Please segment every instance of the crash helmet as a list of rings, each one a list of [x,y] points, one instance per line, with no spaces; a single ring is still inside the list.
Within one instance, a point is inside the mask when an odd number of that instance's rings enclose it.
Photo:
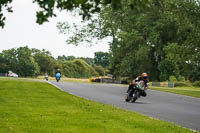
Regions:
[[[60,69],[58,68],[57,67],[56,72],[57,74],[59,72],[60,74]]]
[[[148,74],[146,73],[142,73],[141,75],[143,80],[147,80],[148,76]]]

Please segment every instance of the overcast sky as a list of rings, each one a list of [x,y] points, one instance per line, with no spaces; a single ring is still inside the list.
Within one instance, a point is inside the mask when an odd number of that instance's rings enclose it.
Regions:
[[[94,52],[100,51],[107,52],[109,48],[107,39],[98,44],[93,45],[95,46],[89,47],[85,45],[79,45],[78,47],[70,45],[66,45],[66,36],[59,34],[59,32],[57,28],[56,27],[57,22],[69,21],[72,22],[79,21],[80,19],[72,17],[72,16],[68,14],[63,12],[58,14],[57,18],[53,18],[47,23],[42,24],[44,25],[38,25],[36,22],[36,11],[38,10],[38,6],[37,5],[32,3],[32,0],[14,0],[12,3],[13,11],[15,12],[11,13],[7,13],[5,14],[6,18],[6,24],[4,28],[2,30],[0,27],[0,52],[2,52],[2,50],[8,50],[6,49],[16,48],[27,45],[30,48],[44,49],[50,51],[53,56],[56,57],[59,55],[63,55],[70,56],[72,55],[76,57],[94,57]]]

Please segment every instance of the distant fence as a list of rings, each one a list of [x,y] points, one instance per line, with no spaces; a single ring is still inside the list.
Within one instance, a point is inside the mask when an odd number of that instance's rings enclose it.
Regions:
[[[168,87],[173,88],[174,87],[174,83],[172,82],[152,82],[152,86],[164,87]]]
[[[122,80],[117,80],[110,78],[104,78],[100,77],[102,78],[90,78],[90,82],[93,82],[106,83],[121,84],[128,84],[128,81],[123,80],[121,81]],[[149,86],[150,85],[151,86],[164,87],[168,87],[173,88],[174,87],[174,83],[172,82],[150,82]]]
[[[0,76],[7,76],[7,73],[0,73]]]
[[[103,83],[107,83],[120,84],[128,84],[128,82],[124,80],[120,81],[122,80],[117,80],[110,78],[90,78],[90,82],[96,82]]]
[[[111,79],[107,78],[104,78],[100,79],[100,82],[104,83],[108,83],[121,84],[121,81],[119,80]]]

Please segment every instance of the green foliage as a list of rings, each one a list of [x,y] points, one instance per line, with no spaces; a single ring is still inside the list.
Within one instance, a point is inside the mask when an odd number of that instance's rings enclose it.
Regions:
[[[6,17],[4,16],[3,11],[7,10],[5,11],[10,12],[12,12],[12,8],[8,5],[13,1],[11,0],[1,0],[0,3],[0,27],[2,27],[3,28],[5,24]]]
[[[101,66],[94,66],[95,71],[98,72],[99,76],[105,76],[105,71],[103,67]]]
[[[110,45],[109,61],[107,57],[105,62],[102,62],[101,58],[97,57],[95,63],[89,63],[90,61],[85,61],[90,65],[101,65],[105,68],[109,68],[109,72],[116,78],[121,77],[125,77],[134,78],[144,72],[148,72],[150,80],[167,81],[172,74],[179,80],[179,76],[181,76],[187,80],[195,81],[200,79],[199,69],[200,59],[200,45],[200,1],[192,0],[162,0],[164,1],[148,0],[139,1],[133,0],[116,0],[118,1],[102,0],[89,1],[81,0],[76,1],[48,0],[34,0],[34,2],[38,3],[42,10],[37,13],[37,22],[41,24],[46,21],[51,17],[55,16],[55,9],[65,10],[69,10],[71,11],[78,8],[78,12],[85,18],[88,18],[94,14],[96,15],[80,27],[77,25],[70,26],[67,22],[58,24],[58,29],[64,34],[71,32],[75,34],[69,39],[71,44],[77,45],[83,41],[89,41],[94,38],[102,39],[108,37],[112,37],[112,41]],[[15,50],[11,50],[4,53],[10,58],[6,58],[0,59],[3,60],[0,64],[2,66],[1,71],[6,71],[10,67],[15,70],[17,70],[16,66],[16,55]],[[0,22],[4,22],[1,9],[11,2],[11,0],[0,1]]]
[[[72,61],[67,61],[63,62],[62,66],[63,72],[63,73],[66,77],[81,78],[88,78],[92,76],[98,76],[98,73],[93,69],[95,68],[93,68],[87,64],[84,60],[80,59],[76,59]]]
[[[9,66],[6,61],[4,57],[5,55],[2,53],[0,53],[0,73],[7,73],[9,70]]]
[[[176,82],[177,81],[176,77],[172,75],[172,76],[169,77],[169,81],[172,82]]]
[[[59,57],[58,55],[57,60],[62,61],[67,61],[74,60],[76,58],[73,56],[67,56],[67,57],[64,55],[60,56]]]
[[[35,61],[36,61],[40,68],[40,74],[44,74],[47,73],[52,76],[54,76],[54,71],[51,70],[54,70],[56,67],[56,63],[55,59],[54,59],[49,51],[45,51],[44,49],[41,51],[37,49],[32,49],[32,53],[34,57]]]
[[[109,63],[109,54],[106,52],[95,52],[94,60],[94,64],[97,65],[99,65],[105,68],[108,67]]]
[[[80,78],[86,78],[94,76],[104,75],[104,68],[100,67],[99,69],[97,68],[98,72],[91,66],[94,65],[94,59],[92,58],[81,58],[77,59],[73,56],[58,56],[57,60],[54,59],[49,51],[34,49],[30,49],[26,46],[27,47],[21,47],[14,49],[5,50],[1,53],[0,54],[0,73],[6,73],[10,70],[17,73],[20,76],[26,77],[29,76],[36,76],[40,74],[44,75],[46,73],[51,76],[55,76],[55,71],[58,67],[61,71],[63,75],[67,77]],[[90,65],[87,64],[86,61],[90,63]]]
[[[174,86],[177,87],[185,87],[190,86],[190,84],[186,82],[174,82]]]
[[[193,68],[195,69],[191,70],[191,75],[190,73],[189,79],[194,82],[195,81],[200,81],[200,65],[198,65],[195,67]]]
[[[200,81],[195,81],[195,82],[191,84],[196,87],[200,87]]]
[[[167,81],[170,77],[172,75],[177,75],[176,71],[173,70],[177,70],[177,66],[174,66],[174,64],[172,64],[169,62],[165,60],[164,60],[160,62],[158,66],[158,70],[160,71],[160,80],[163,81]],[[176,76],[175,77],[176,79]]]
[[[180,75],[179,76],[177,80],[183,82],[185,82],[185,77]]]
[[[6,71],[10,70],[17,73],[20,76],[36,76],[38,75],[40,71],[39,72],[39,67],[37,63],[32,55],[32,51],[27,46],[25,47],[21,47],[14,49],[5,50],[0,54],[2,62],[0,64],[2,64],[3,70],[1,71],[8,72]]]
[[[100,12],[101,12],[103,6],[108,6],[115,10],[117,10],[121,8],[124,1],[122,0],[95,0],[91,1],[83,0],[70,0],[66,1],[60,0],[33,0],[33,3],[37,3],[40,8],[40,11],[36,11],[38,12],[36,14],[37,18],[36,22],[39,24],[43,24],[43,23],[48,21],[49,18],[57,16],[56,15],[55,10],[64,11],[72,11],[76,9],[78,9],[77,12],[82,16],[83,20],[91,18],[91,16]],[[12,12],[11,7],[7,6],[13,1],[11,0],[1,0],[0,3],[0,26],[3,27],[4,25],[5,18],[3,15],[2,11],[5,7],[8,12]],[[135,0],[134,1],[130,1],[128,2],[131,9],[134,9],[139,11],[142,10],[150,4],[150,0],[137,1]]]
[[[88,35],[101,39],[111,35],[112,41],[110,44],[110,51],[109,70],[115,78],[124,77],[134,78],[142,72],[148,72],[151,80],[166,81],[172,74],[176,77],[182,76],[187,79],[192,76],[191,70],[195,70],[196,66],[200,63],[200,57],[199,50],[200,34],[199,20],[200,12],[199,2],[194,0],[188,1],[177,0],[176,2],[170,0],[158,1],[152,0],[150,3],[146,2],[130,1],[126,2],[122,0],[121,6],[118,10],[114,10],[108,6],[103,6],[102,10],[97,18],[92,19],[88,24],[87,27],[82,28],[73,36],[79,41],[84,38],[78,35]],[[71,27],[62,23],[60,30],[70,29]]]
[[[87,23],[87,26],[79,27],[76,25],[73,26],[77,31],[71,40],[77,43],[86,40],[90,40],[86,37],[96,37],[100,39],[110,36],[112,37],[112,41],[110,44],[110,53],[109,68],[114,77],[126,77],[133,78],[145,71],[149,73],[151,79],[165,81],[172,75],[176,77],[183,76],[187,79],[192,76],[191,69],[194,70],[200,62],[199,46],[200,38],[199,15],[200,17],[199,2],[193,0],[187,1],[178,0],[175,2],[170,0],[158,1],[152,0],[149,4],[148,1],[143,2],[135,1],[126,1],[121,0],[120,7],[118,10],[113,10],[109,5],[103,6],[102,10],[98,16]],[[71,29],[69,25],[62,23],[60,26],[60,30],[64,32]],[[105,66],[99,63],[96,58],[95,64]]]
[[[16,52],[17,52],[17,56],[16,57],[18,58],[16,58],[18,66],[17,69],[18,74],[21,76],[37,76],[39,73],[39,67],[37,63],[36,64],[34,57],[33,59],[31,48],[30,50],[27,46],[25,47],[19,47]]]
[[[84,57],[80,57],[80,59],[84,60],[88,65],[93,66],[95,65],[94,58]]]

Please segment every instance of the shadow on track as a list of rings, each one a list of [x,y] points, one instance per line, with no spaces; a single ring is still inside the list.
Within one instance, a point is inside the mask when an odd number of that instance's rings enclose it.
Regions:
[[[127,103],[134,104],[151,104],[149,103],[143,102],[139,102],[137,101],[133,103],[124,101]]]

